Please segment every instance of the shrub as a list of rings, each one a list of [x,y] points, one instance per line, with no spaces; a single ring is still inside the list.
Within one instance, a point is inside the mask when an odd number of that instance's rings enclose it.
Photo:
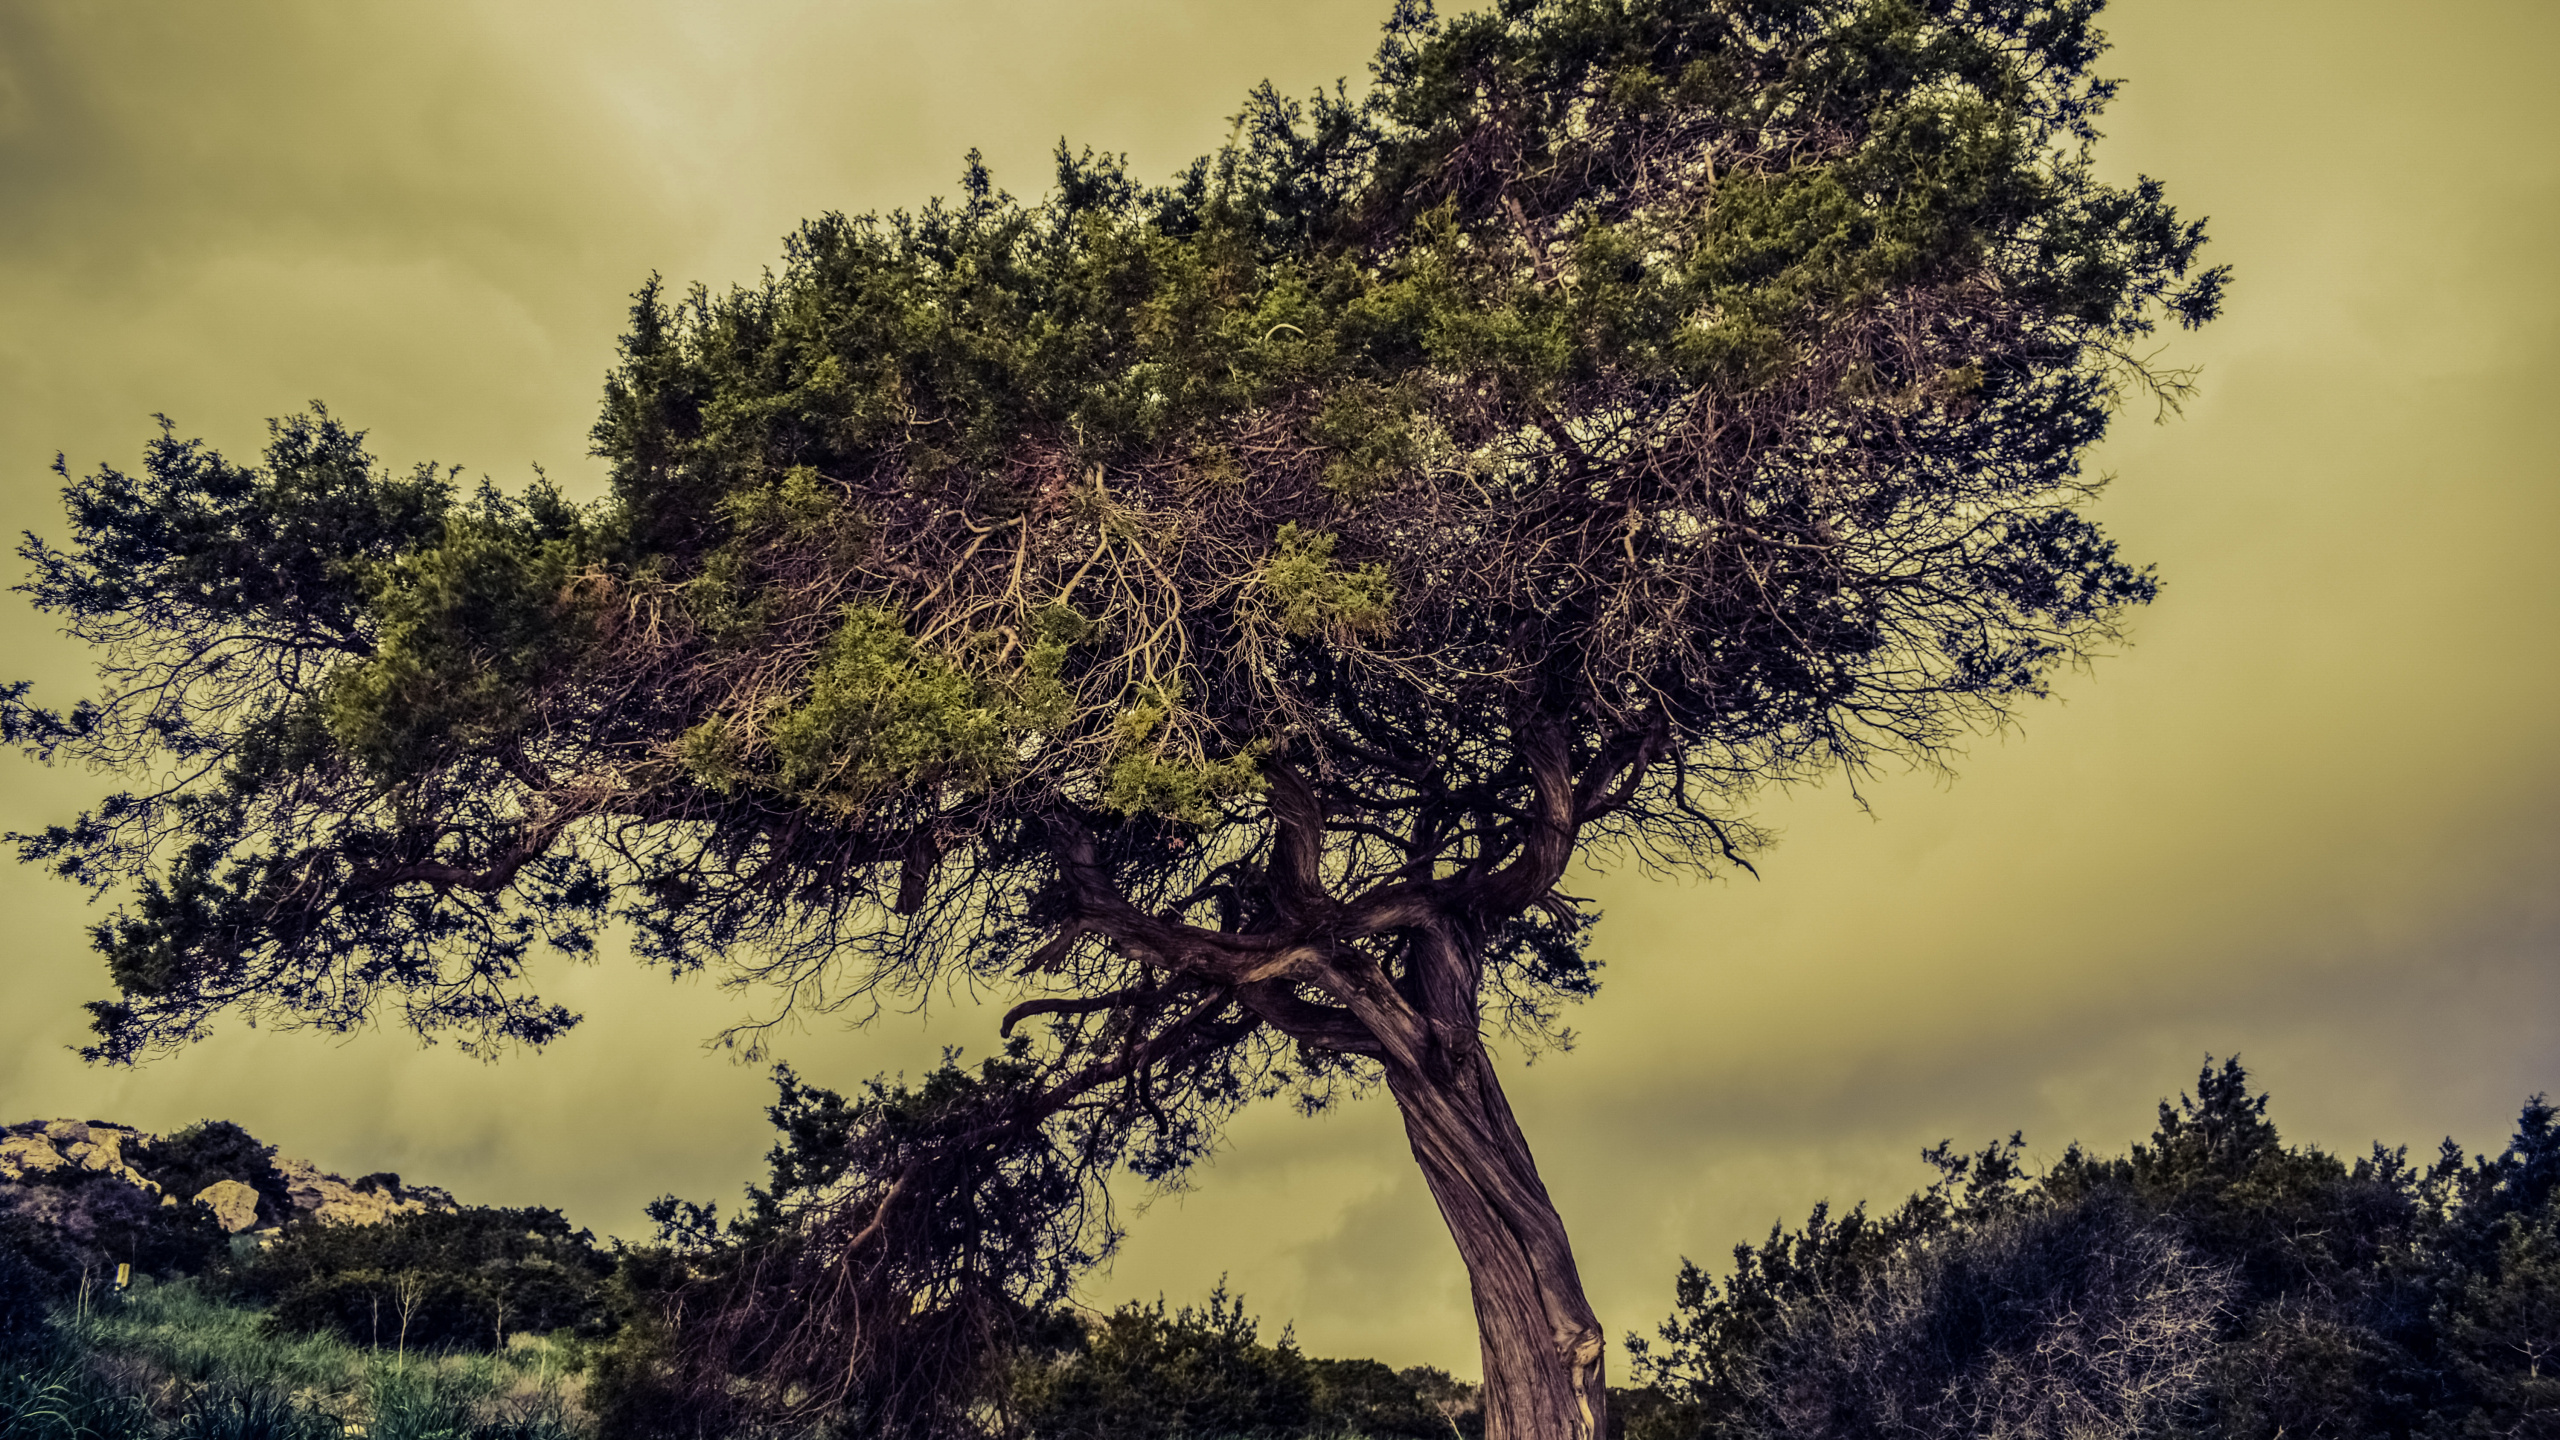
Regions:
[[[33,1227],[13,1217],[0,1223],[0,1366],[5,1366],[51,1340],[47,1303],[56,1289],[55,1276],[29,1253],[38,1239]]]
[[[143,1274],[170,1276],[201,1272],[223,1250],[226,1237],[209,1212],[193,1205],[161,1205],[155,1197],[110,1173],[66,1167],[32,1172],[0,1188],[0,1246],[45,1277],[43,1287],[57,1297],[76,1287],[82,1271],[111,1271],[116,1264],[130,1261]]]
[[[1314,1429],[1320,1433],[1362,1436],[1370,1440],[1456,1440],[1470,1433],[1465,1421],[1474,1421],[1474,1433],[1481,1433],[1480,1415],[1474,1413],[1475,1389],[1432,1367],[1415,1367],[1399,1372],[1373,1359],[1312,1359],[1307,1362],[1313,1386]]]
[[[1639,1374],[1652,1383],[1615,1411],[1632,1440],[1814,1440],[1826,1436],[2178,1436],[2217,1440],[2319,1435],[2407,1440],[2560,1434],[2560,1110],[2534,1096],[2501,1154],[2468,1157],[2449,1140],[2430,1167],[2382,1145],[2350,1163],[2312,1146],[2286,1145],[2236,1060],[2204,1069],[2193,1095],[2162,1103],[2156,1133],[2118,1159],[2070,1148],[2048,1172],[2029,1179],[2017,1166],[2018,1137],[1967,1158],[1931,1150],[1941,1181],[1881,1218],[1816,1210],[1807,1225],[1737,1249],[1735,1272],[1721,1282],[1684,1263],[1660,1350],[1631,1336]]]
[[[2057,1212],[2007,1214],[1926,1242],[1907,1243],[1850,1288],[1790,1296],[1761,1352],[1738,1374],[1739,1387],[1780,1434],[1810,1440],[1889,1434],[1940,1437],[2005,1436],[2025,1440],[2091,1440],[2147,1434],[2200,1389],[2231,1280],[2228,1272],[2200,1263],[2170,1236],[2146,1224],[2121,1199]]]
[[[288,1188],[273,1162],[274,1147],[261,1144],[241,1126],[229,1121],[207,1119],[180,1130],[142,1148],[131,1158],[135,1168],[184,1203],[208,1187],[223,1180],[237,1180],[259,1191],[262,1220],[279,1224],[293,1215]]]
[[[1286,1331],[1274,1347],[1258,1342],[1258,1323],[1220,1283],[1201,1310],[1186,1306],[1168,1314],[1163,1303],[1127,1305],[1095,1325],[1077,1349],[1060,1359],[1027,1367],[1012,1386],[1013,1416],[1042,1440],[1176,1440],[1196,1436],[1273,1437],[1303,1434],[1316,1416],[1314,1372]]]
[[[593,1338],[609,1332],[615,1323],[605,1290],[614,1260],[553,1209],[472,1208],[451,1212],[411,1213],[368,1226],[298,1222],[267,1246],[238,1260],[227,1277],[232,1294],[270,1306],[266,1325],[274,1333],[332,1333],[373,1346],[497,1348],[509,1333],[568,1331]]]

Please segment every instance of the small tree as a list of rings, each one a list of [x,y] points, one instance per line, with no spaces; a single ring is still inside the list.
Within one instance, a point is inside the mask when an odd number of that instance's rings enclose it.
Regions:
[[[2081,461],[2129,380],[2164,386],[2129,350],[2162,318],[2209,319],[2222,285],[2151,181],[2119,189],[2093,176],[2095,0],[1510,0],[1445,24],[1401,0],[1365,98],[1252,96],[1230,144],[1156,189],[1062,147],[1053,197],[1017,204],[972,160],[957,205],[804,226],[779,277],[720,297],[642,289],[594,438],[614,477],[601,505],[458,491],[445,471],[389,475],[325,412],[279,423],[262,466],[238,466],[164,428],[141,474],[66,478],[74,543],[29,543],[35,600],[105,652],[106,695],[65,713],[10,703],[7,732],[33,749],[155,775],[78,822],[23,840],[27,857],[135,899],[96,933],[122,996],[96,1006],[97,1057],[120,1062],[198,1035],[219,1010],[345,1029],[380,1011],[480,1046],[549,1040],[575,1020],[524,985],[537,945],[584,955],[611,916],[677,970],[721,961],[807,1010],[963,980],[1017,991],[1002,1059],[873,1098],[788,1215],[791,1304],[729,1333],[761,1393],[839,1404],[866,1373],[843,1358],[967,1297],[1038,1298],[1110,1244],[1105,1175],[1175,1176],[1250,1099],[1383,1082],[1473,1279],[1492,1438],[1601,1434],[1603,1335],[1486,1048],[1489,1019],[1534,1040],[1594,983],[1565,871],[1586,850],[1678,868],[1741,862],[1757,838],[1734,807],[1759,785],[1895,756],[1930,762],[2103,643],[2153,588],[2082,515]]]
[[[428,1292],[427,1278],[416,1270],[401,1270],[390,1279],[396,1303],[399,1325],[395,1370],[405,1370],[405,1348],[412,1322]]]

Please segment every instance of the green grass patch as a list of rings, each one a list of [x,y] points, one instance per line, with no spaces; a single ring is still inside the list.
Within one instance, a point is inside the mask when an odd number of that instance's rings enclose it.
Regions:
[[[572,1440],[593,1430],[582,1408],[586,1346],[574,1341],[523,1335],[501,1352],[363,1347],[331,1334],[279,1335],[263,1323],[264,1312],[224,1300],[191,1280],[159,1283],[139,1279],[127,1294],[57,1314],[58,1344],[18,1362],[0,1389],[0,1440],[402,1440]]]

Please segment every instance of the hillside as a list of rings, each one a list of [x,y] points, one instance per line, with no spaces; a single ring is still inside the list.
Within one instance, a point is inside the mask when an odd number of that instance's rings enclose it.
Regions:
[[[218,1236],[272,1233],[297,1220],[331,1224],[374,1224],[402,1215],[456,1211],[458,1202],[441,1188],[405,1185],[396,1174],[380,1173],[350,1179],[299,1159],[279,1156],[230,1122],[206,1121],[165,1136],[101,1120],[25,1121],[0,1130],[0,1221],[42,1234],[50,1243],[37,1247],[58,1267],[101,1267],[129,1262],[149,1271],[192,1270],[201,1251]]]

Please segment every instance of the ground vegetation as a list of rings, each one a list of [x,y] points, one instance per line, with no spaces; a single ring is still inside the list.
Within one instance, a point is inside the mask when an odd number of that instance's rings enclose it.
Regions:
[[[2549,1359],[2559,1347],[2560,1115],[2536,1097],[2499,1153],[2471,1156],[2448,1143],[2422,1164],[2386,1146],[2351,1159],[2284,1139],[2237,1061],[2206,1067],[2194,1091],[2163,1104],[2155,1133],[2119,1156],[2070,1147],[2039,1170],[2018,1135],[1968,1153],[1942,1143],[1924,1154],[1934,1179],[1899,1205],[1828,1208],[1735,1250],[1730,1268],[1679,1267],[1672,1313],[1653,1336],[1630,1337],[1638,1382],[1611,1395],[1617,1440],[1805,1440],[1857,1436],[2269,1440],[2302,1435],[2407,1440],[2549,1435],[2560,1422]],[[704,1406],[659,1302],[687,1292],[682,1277],[753,1262],[766,1248],[753,1232],[700,1228],[709,1207],[668,1205],[657,1242],[615,1248],[607,1321],[516,1332],[502,1348],[476,1327],[403,1346],[332,1325],[290,1326],[221,1274],[62,1289],[0,1242],[0,1276],[34,1275],[40,1303],[0,1286],[0,1439],[221,1437],[445,1434],[460,1440],[830,1440],[877,1433],[867,1416],[778,1424],[754,1405]],[[1070,1306],[1018,1317],[994,1363],[964,1375],[960,1411],[979,1440],[1482,1440],[1484,1392],[1435,1369],[1303,1355],[1286,1326],[1274,1336],[1221,1284],[1199,1306],[1136,1302],[1107,1313]],[[310,1246],[278,1269],[307,1277],[357,1273],[423,1240]],[[791,1077],[787,1115],[844,1103]],[[801,1173],[789,1134],[776,1171]],[[491,1249],[446,1239],[445,1254]],[[753,1356],[736,1373],[751,1395]]]
[[[1817,1210],[1806,1224],[1739,1248],[1725,1277],[1684,1264],[1674,1314],[1655,1336],[1630,1338],[1647,1386],[1629,1433],[1643,1440],[1767,1440],[1838,1435],[2152,1436],[2196,1440],[2268,1440],[2290,1435],[2395,1438],[2560,1434],[2560,1396],[2548,1363],[2560,1334],[2548,1240],[2560,1211],[2560,1124],[2539,1096],[2523,1108],[2513,1138],[2499,1154],[2468,1157],[2449,1140],[2428,1164],[2381,1145],[2352,1159],[2283,1140],[2239,1063],[2202,1072],[2194,1093],[2163,1104],[2153,1137],[2112,1159],[2071,1148],[2039,1175],[2022,1168],[2017,1137],[1971,1155],[1932,1150],[1941,1179],[1891,1212]]]

